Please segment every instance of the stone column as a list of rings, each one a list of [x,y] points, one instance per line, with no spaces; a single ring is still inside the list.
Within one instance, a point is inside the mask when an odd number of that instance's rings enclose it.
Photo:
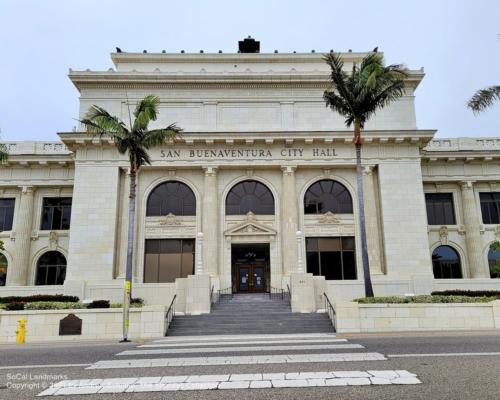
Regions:
[[[370,271],[375,274],[382,274],[383,272],[381,258],[381,246],[377,208],[377,196],[374,172],[374,166],[366,166],[364,169],[364,177],[363,181],[364,185],[364,204],[366,225],[367,241]]]
[[[284,275],[289,275],[293,272],[297,272],[298,262],[297,244],[296,233],[298,229],[298,219],[297,200],[295,186],[295,171],[296,167],[290,166],[282,166],[283,175],[282,179],[281,208],[282,232],[281,236],[282,242],[282,260],[283,266],[282,271]]]
[[[33,187],[24,185],[21,189],[21,194],[19,204],[15,218],[15,224],[14,229],[15,235],[14,252],[12,256],[12,265],[8,265],[7,276],[7,285],[12,286],[23,286],[27,284],[30,261],[31,235],[32,233],[32,222],[34,199]]]
[[[486,258],[483,259],[480,231],[480,226],[481,222],[474,193],[473,182],[469,181],[461,182],[461,188],[463,212],[466,235],[466,245],[469,268],[469,275],[473,278],[489,278],[489,271],[486,264]]]
[[[204,273],[213,276],[219,275],[218,252],[218,240],[219,232],[218,225],[219,215],[218,192],[217,171],[217,167],[204,167],[205,174],[204,187],[202,206],[203,249],[204,267]]]

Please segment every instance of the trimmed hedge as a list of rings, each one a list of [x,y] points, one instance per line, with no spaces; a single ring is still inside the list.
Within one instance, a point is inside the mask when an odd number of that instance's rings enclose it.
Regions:
[[[5,309],[9,311],[16,311],[23,310],[25,305],[24,303],[20,302],[13,302],[6,304],[6,305]]]
[[[394,304],[417,303],[479,303],[490,302],[496,300],[496,297],[488,296],[477,297],[465,296],[455,296],[449,295],[445,296],[437,295],[420,295],[416,296],[401,296],[379,297],[362,298],[354,299],[353,301],[363,304]]]
[[[109,300],[95,300],[85,306],[88,309],[95,309],[110,308],[110,304]]]
[[[78,302],[79,298],[76,296],[67,296],[60,294],[54,295],[43,295],[21,296],[16,296],[0,297],[0,303],[4,303],[4,304],[16,302],[24,302],[22,303],[34,302]]]
[[[38,302],[34,302],[26,303],[24,307],[25,310],[49,310],[70,309],[80,309],[85,308],[81,303],[69,302],[59,302],[42,301]]]
[[[444,291],[435,291],[431,293],[431,295],[450,296],[457,296],[478,297],[495,297],[500,298],[500,291],[488,290],[479,291],[465,290],[446,290]]]

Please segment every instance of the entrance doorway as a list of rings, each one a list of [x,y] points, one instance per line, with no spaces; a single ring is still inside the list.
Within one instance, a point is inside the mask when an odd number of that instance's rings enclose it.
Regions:
[[[269,251],[269,243],[262,244],[232,244],[232,279],[233,293],[260,293],[269,291],[270,274]]]

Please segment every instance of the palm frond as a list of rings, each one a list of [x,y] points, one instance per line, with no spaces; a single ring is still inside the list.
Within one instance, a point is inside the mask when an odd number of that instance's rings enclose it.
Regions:
[[[176,139],[181,135],[182,129],[175,124],[172,124],[167,127],[162,129],[156,129],[147,131],[145,134],[142,142],[143,142],[144,147],[149,148],[155,147],[167,143]]]
[[[500,86],[493,86],[483,89],[477,91],[468,102],[467,105],[474,113],[474,114],[478,114],[494,104],[494,102],[500,100]]]
[[[135,118],[132,130],[142,130],[146,129],[150,122],[157,119],[157,109],[160,102],[159,97],[152,95],[148,95],[141,100],[137,105],[133,113]]]
[[[111,115],[103,108],[94,104],[86,114],[84,119],[79,120],[86,128],[87,132],[101,136],[105,135],[122,137],[128,131],[124,123],[116,117]]]

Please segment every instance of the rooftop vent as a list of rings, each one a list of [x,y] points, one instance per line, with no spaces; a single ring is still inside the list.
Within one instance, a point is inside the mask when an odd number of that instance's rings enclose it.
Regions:
[[[239,51],[241,53],[259,53],[260,51],[260,41],[257,41],[249,36],[247,38],[242,41],[238,41]]]

